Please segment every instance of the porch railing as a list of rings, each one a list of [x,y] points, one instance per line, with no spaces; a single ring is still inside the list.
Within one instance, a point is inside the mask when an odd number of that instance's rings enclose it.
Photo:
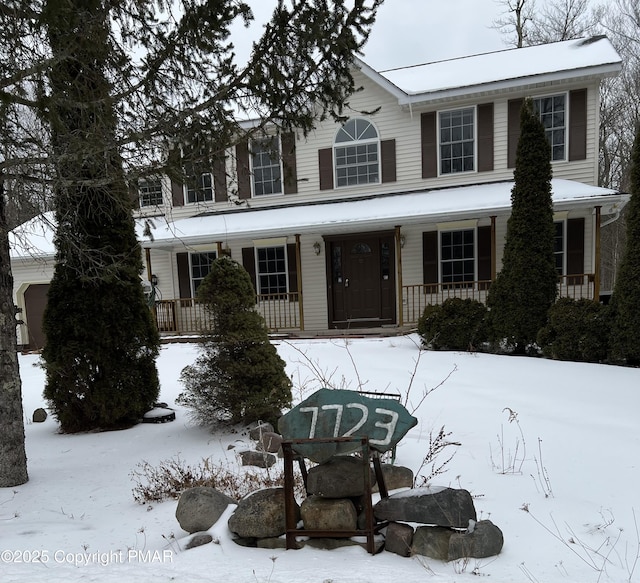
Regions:
[[[402,298],[403,324],[416,324],[427,305],[435,305],[443,303],[446,299],[456,297],[463,299],[471,298],[485,303],[491,281],[476,281],[476,282],[437,284],[423,284],[402,286]],[[558,286],[558,297],[568,297],[573,299],[594,298],[594,274],[560,276]]]
[[[158,329],[162,333],[168,333],[180,335],[191,334],[198,334],[212,329],[213,320],[209,312],[199,300],[192,298],[182,298],[184,299],[160,300],[155,303],[153,310]],[[256,309],[264,318],[268,329],[273,332],[284,330],[299,330],[301,326],[299,308],[299,293],[266,294],[257,295]]]

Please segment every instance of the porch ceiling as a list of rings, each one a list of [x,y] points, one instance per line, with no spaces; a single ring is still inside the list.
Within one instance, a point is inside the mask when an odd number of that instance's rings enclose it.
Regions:
[[[299,204],[267,209],[241,209],[234,211],[223,211],[179,220],[169,223],[157,219],[151,229],[151,238],[140,229],[138,235],[143,246],[149,248],[170,248],[178,241],[184,244],[209,243],[214,240],[253,239],[294,234],[320,233],[324,235],[392,228],[396,225],[406,225],[438,222],[510,214],[512,181],[453,188],[437,189],[323,203]],[[626,204],[629,197],[616,191],[555,178],[552,182],[554,207],[556,211],[602,206],[602,215],[611,214]]]

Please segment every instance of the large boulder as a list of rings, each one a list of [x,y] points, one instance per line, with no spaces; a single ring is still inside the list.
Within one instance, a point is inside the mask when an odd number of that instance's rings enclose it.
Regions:
[[[258,447],[263,451],[273,453],[277,453],[280,451],[283,439],[280,435],[274,432],[263,432],[258,441]]]
[[[357,517],[356,509],[352,501],[344,498],[340,499],[329,499],[316,496],[310,496],[302,502],[300,511],[305,530],[350,530],[352,531],[356,529]]]
[[[399,523],[390,523],[387,528],[385,539],[385,550],[396,554],[405,557],[410,555],[414,533],[413,527],[407,524]]]
[[[370,485],[375,485],[375,474],[368,461],[354,456],[336,456],[324,463],[309,469],[307,480],[307,491],[309,495],[315,495],[327,498],[341,498],[356,497],[365,494],[365,471],[369,471]]]
[[[448,556],[448,560],[454,560],[465,557],[478,558],[484,558],[496,555],[500,553],[503,545],[503,536],[502,531],[489,520],[483,520],[476,523],[472,523],[466,532],[454,533],[451,537],[449,543]]]
[[[262,434],[267,433],[274,433],[274,428],[272,424],[267,422],[259,421],[250,424],[247,429],[248,429],[250,438],[255,441],[259,441]]]
[[[187,532],[194,533],[207,530],[213,526],[219,519],[229,504],[235,504],[236,501],[212,487],[196,487],[186,490],[181,494],[175,514],[181,528]]]
[[[387,464],[381,464],[381,468],[385,484],[388,491],[404,488],[412,488],[414,478],[413,471],[409,468],[402,466]],[[379,491],[377,483],[373,490],[375,492]]]
[[[398,493],[379,501],[374,508],[375,517],[380,520],[412,522],[456,528],[466,528],[469,524],[469,520],[477,521],[476,511],[470,493],[463,489],[424,487]]]
[[[230,530],[241,538],[264,538],[281,536],[286,530],[285,507],[285,494],[283,488],[270,488],[254,492],[240,501],[236,509],[229,519],[228,524]],[[296,523],[299,519],[300,511],[297,503],[295,507],[296,515]]]
[[[276,463],[277,459],[275,455],[262,451],[243,451],[239,453],[243,466],[251,466],[263,468],[268,468],[272,466]]]
[[[416,556],[416,554],[439,560],[446,561],[449,559],[449,544],[454,531],[448,528],[435,526],[421,526],[416,529],[413,539],[411,549],[411,554]]]

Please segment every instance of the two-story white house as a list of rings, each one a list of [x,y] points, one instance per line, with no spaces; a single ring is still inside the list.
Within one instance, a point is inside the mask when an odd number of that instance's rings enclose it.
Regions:
[[[256,138],[228,150],[226,160],[182,185],[165,180],[140,182],[138,216],[152,225],[150,233],[139,232],[147,266],[144,278],[154,282],[155,309],[161,333],[194,333],[206,326],[206,314],[193,298],[213,259],[225,253],[243,264],[254,280],[258,307],[272,331],[318,333],[334,329],[403,328],[415,325],[425,306],[455,296],[483,299],[500,266],[510,208],[521,104],[531,96],[551,142],[556,236],[556,259],[560,296],[597,298],[599,294],[600,230],[604,223],[615,219],[628,197],[622,193],[597,187],[600,85],[603,78],[619,73],[622,61],[606,38],[598,37],[496,52],[379,72],[357,59],[354,65],[355,83],[363,88],[352,96],[346,124],[323,120],[310,135],[274,132],[269,138]],[[43,299],[29,299],[31,287],[45,293],[48,268],[24,255],[13,260],[17,304],[23,308],[22,344],[32,344]]]

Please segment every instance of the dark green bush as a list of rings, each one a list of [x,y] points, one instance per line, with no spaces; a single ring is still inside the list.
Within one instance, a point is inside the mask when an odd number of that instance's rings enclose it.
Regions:
[[[419,320],[418,325],[418,330],[424,346],[436,350],[475,350],[488,339],[487,326],[486,322],[487,310],[484,304],[476,300],[456,298],[449,298],[440,305],[428,305]]]
[[[539,331],[537,342],[546,357],[561,360],[571,361],[600,362],[605,361],[607,356],[610,326],[608,308],[600,303],[587,299],[573,300],[569,298],[560,298],[550,309],[548,315],[548,323]]]
[[[195,363],[182,371],[181,380],[186,389],[178,397],[177,402],[191,408],[195,419],[204,425],[224,421],[234,423],[261,420],[275,422],[282,408],[291,406],[291,382],[285,371],[285,364],[269,340],[267,328],[263,318],[255,309],[255,295],[249,275],[242,266],[229,258],[223,257],[213,262],[210,272],[198,289],[198,297],[213,316],[214,328],[204,340],[201,353]]]

